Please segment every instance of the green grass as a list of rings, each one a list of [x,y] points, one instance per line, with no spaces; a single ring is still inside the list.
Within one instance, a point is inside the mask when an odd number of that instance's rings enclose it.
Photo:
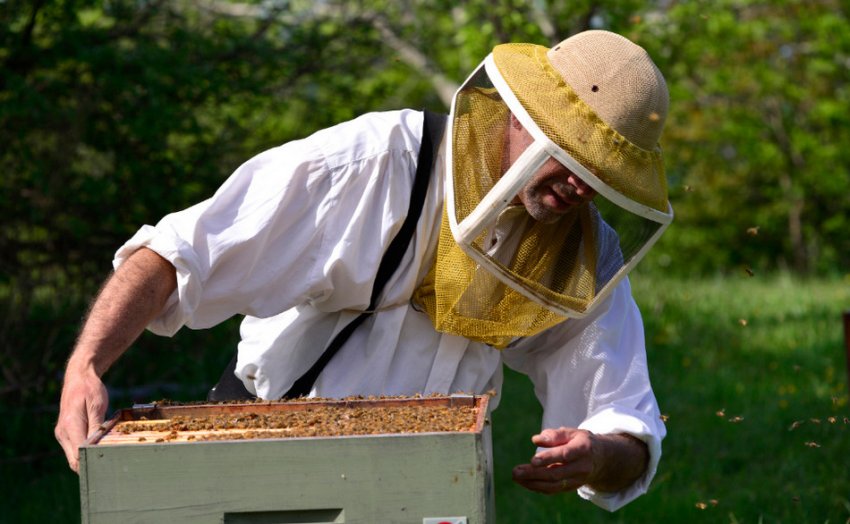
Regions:
[[[784,277],[672,282],[636,277],[632,285],[646,322],[649,364],[653,386],[667,420],[668,433],[658,473],[649,493],[612,515],[572,496],[546,497],[528,493],[513,485],[509,477],[511,464],[526,461],[534,450],[526,438],[537,429],[538,410],[532,410],[533,396],[526,378],[511,373],[507,378],[503,403],[494,415],[498,515],[515,522],[617,522],[844,523],[850,520],[850,424],[848,418],[846,370],[841,312],[850,308],[850,284],[838,281],[797,281]]]
[[[637,275],[632,284],[646,323],[649,361],[654,388],[669,428],[661,464],[650,492],[616,513],[608,513],[573,495],[545,496],[524,491],[509,479],[512,465],[527,461],[533,451],[529,437],[539,430],[540,411],[527,378],[507,371],[502,404],[493,417],[498,522],[548,523],[571,522],[638,523],[689,522],[845,524],[850,518],[850,430],[846,374],[841,313],[850,307],[850,281],[797,281],[787,277],[668,281]],[[52,434],[56,401],[55,378],[47,377],[38,393],[0,396],[0,415],[3,419],[0,480],[5,503],[0,522],[74,522],[79,520],[78,479],[67,467]],[[188,332],[170,340],[147,335],[106,379],[112,385],[158,383],[163,387],[113,398],[113,407],[151,398],[196,398],[221,369],[235,338],[232,325],[211,334]],[[68,345],[70,341],[38,332],[30,339]],[[43,351],[36,347],[22,349],[21,358],[39,359]],[[199,365],[201,355],[214,352],[213,362]],[[55,323],[73,322],[78,313],[55,319]],[[184,389],[168,389],[168,384],[187,384]]]

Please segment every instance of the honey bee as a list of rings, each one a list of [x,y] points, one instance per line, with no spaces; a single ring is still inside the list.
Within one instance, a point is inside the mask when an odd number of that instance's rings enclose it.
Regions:
[[[664,422],[666,423],[669,419],[669,415],[663,414],[661,414],[659,418]]]
[[[734,423],[738,423],[744,420],[744,417],[740,416],[734,416],[736,417],[731,417],[729,420],[729,422]]]
[[[746,231],[749,236],[757,236],[759,232],[759,226],[755,226],[747,229]]]
[[[821,446],[817,443],[813,441],[808,441],[804,443],[807,447],[814,448],[820,448]]]

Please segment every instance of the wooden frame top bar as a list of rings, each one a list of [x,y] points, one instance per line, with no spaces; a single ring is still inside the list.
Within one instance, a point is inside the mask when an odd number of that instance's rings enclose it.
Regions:
[[[264,415],[311,410],[316,408],[347,409],[358,408],[373,409],[407,407],[473,407],[475,411],[475,422],[471,429],[457,432],[464,433],[479,433],[483,430],[488,410],[489,395],[472,395],[459,394],[446,396],[404,397],[356,397],[341,399],[302,399],[291,401],[266,401],[214,403],[157,403],[137,405],[132,408],[122,409],[105,422],[82,446],[96,446],[121,422],[166,420],[175,417],[206,417],[220,415],[259,414]],[[386,434],[402,435],[411,433],[384,433],[376,432],[375,435]],[[324,436],[325,437],[297,437],[300,438],[336,438]],[[337,437],[357,436],[341,434]],[[281,438],[288,438],[285,434],[281,433]]]

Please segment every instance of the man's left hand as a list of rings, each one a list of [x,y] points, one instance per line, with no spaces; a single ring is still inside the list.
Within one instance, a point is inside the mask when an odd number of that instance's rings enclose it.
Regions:
[[[593,455],[594,435],[589,431],[563,427],[559,429],[547,429],[532,437],[533,444],[544,449],[535,454],[530,463],[516,466],[513,470],[513,480],[529,490],[549,494],[574,490],[591,481],[594,471]]]
[[[529,490],[547,494],[572,491],[586,484],[600,491],[613,492],[627,487],[645,472],[649,457],[646,444],[637,438],[624,434],[598,435],[586,430],[562,427],[558,429],[547,429],[532,437],[532,443],[542,449],[535,454],[530,463],[516,466],[513,470],[513,480]]]

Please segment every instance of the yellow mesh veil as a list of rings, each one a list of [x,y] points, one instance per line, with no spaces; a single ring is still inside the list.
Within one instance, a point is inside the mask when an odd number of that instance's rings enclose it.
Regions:
[[[631,200],[663,212],[668,210],[666,179],[660,146],[647,151],[632,143],[601,119],[576,93],[553,68],[547,57],[547,48],[529,44],[506,44],[494,47],[493,59],[500,72],[531,118],[550,139],[591,171],[609,187]],[[646,119],[661,118],[650,113]]]
[[[441,224],[436,261],[412,299],[426,311],[436,329],[504,349],[514,338],[535,335],[567,318],[586,315],[638,261],[671,221],[660,146],[645,150],[617,132],[584,103],[548,60],[546,47],[522,44],[499,45],[456,94],[452,109],[449,137],[447,196]],[[552,222],[536,221],[516,199],[516,192],[532,177],[536,160],[549,154],[596,189],[595,201],[571,207]],[[535,131],[535,148],[529,147],[527,160],[514,159],[516,168],[507,165],[506,138],[512,113]]]
[[[503,349],[513,338],[534,334],[563,321],[564,317],[530,299],[494,276],[492,271],[473,261],[454,240],[449,224],[448,213],[444,210],[441,226],[436,262],[413,298],[424,307],[438,331],[461,335]],[[584,205],[555,223],[547,224],[533,220],[519,204],[506,210],[503,216],[514,240],[509,260],[490,259],[503,271],[512,274],[523,285],[555,302],[570,302],[575,309],[584,309],[593,297],[595,286],[595,225],[588,206]],[[452,133],[455,150],[465,151],[463,155],[454,155],[454,172],[477,174],[463,177],[455,193],[455,211],[459,220],[469,214],[492,187],[501,173],[503,144],[510,114],[492,89],[471,89],[458,98],[456,112],[469,116],[454,119]],[[474,245],[480,252],[485,253],[486,238],[493,233],[488,229],[480,234]]]

